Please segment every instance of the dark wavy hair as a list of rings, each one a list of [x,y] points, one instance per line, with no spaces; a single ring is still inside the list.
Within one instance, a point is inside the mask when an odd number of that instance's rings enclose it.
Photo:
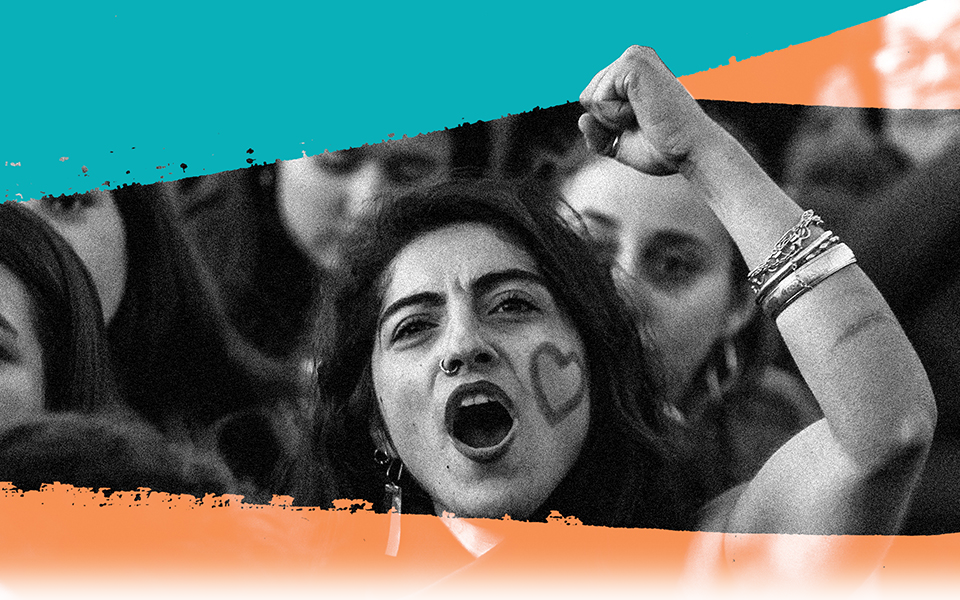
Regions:
[[[595,525],[689,528],[693,499],[674,464],[668,426],[645,368],[640,336],[608,270],[596,261],[587,245],[555,210],[560,196],[543,186],[496,180],[484,181],[454,181],[383,202],[376,213],[356,231],[347,254],[349,277],[335,298],[337,319],[321,347],[318,375],[319,391],[318,455],[331,482],[320,500],[347,497],[378,502],[383,493],[384,474],[373,460],[375,448],[370,431],[378,418],[370,367],[377,316],[381,307],[383,280],[391,262],[403,248],[422,235],[458,223],[476,223],[490,227],[510,238],[533,258],[562,311],[571,319],[584,344],[592,392],[590,426],[586,442],[575,465],[532,519],[543,519],[551,509]],[[432,504],[410,476],[403,481],[405,511],[432,512]]]
[[[38,216],[14,202],[0,203],[0,263],[22,282],[33,301],[43,362],[45,390],[44,408],[51,412],[80,411],[88,412],[116,405],[116,391],[112,374],[100,302],[95,287],[82,263],[68,244]]]

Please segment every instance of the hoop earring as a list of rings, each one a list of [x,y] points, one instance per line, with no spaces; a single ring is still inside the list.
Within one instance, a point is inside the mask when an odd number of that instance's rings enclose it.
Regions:
[[[384,451],[377,449],[374,454],[374,461],[381,466],[386,466],[386,479],[384,501],[384,505],[389,507],[388,512],[390,519],[390,526],[385,554],[389,556],[397,556],[400,540],[400,523],[402,504],[402,492],[400,483],[403,475],[404,467],[402,460],[391,457]]]

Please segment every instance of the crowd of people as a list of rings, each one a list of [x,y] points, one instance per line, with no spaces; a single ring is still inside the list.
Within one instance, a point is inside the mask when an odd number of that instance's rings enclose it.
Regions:
[[[940,502],[937,518],[925,518],[924,508],[955,487],[957,357],[955,264],[957,143],[920,162],[901,152],[883,134],[883,113],[842,113],[862,120],[854,145],[822,145],[824,114],[806,115],[772,154],[715,106],[696,103],[650,49],[634,47],[592,79],[577,104],[361,148],[176,182],[0,205],[0,477],[28,490],[54,481],[95,488],[243,494],[250,503],[290,494],[298,504],[325,507],[340,498],[366,499],[384,511],[540,520],[555,510],[593,525],[761,533],[886,534],[960,530],[960,511]],[[474,556],[489,550],[483,536],[454,536]],[[713,555],[734,551],[739,539],[732,535]]]

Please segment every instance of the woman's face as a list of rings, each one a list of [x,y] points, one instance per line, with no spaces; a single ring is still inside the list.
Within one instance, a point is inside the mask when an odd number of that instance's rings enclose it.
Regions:
[[[372,207],[372,201],[380,194],[394,194],[414,186],[424,186],[440,182],[449,172],[451,157],[449,135],[440,132],[431,134],[389,141],[379,144],[281,162],[279,170],[279,210],[284,223],[293,238],[321,267],[337,267],[342,239],[354,223]]]
[[[732,276],[734,249],[722,225],[693,189],[681,176],[659,177],[647,176],[613,161],[605,159],[586,166],[568,181],[563,193],[571,206],[579,212],[603,255],[623,278],[627,291],[644,312],[644,324],[649,330],[667,373],[669,387],[677,393],[686,388],[716,342],[737,332],[748,320],[753,308],[743,294],[738,294]]]
[[[468,517],[529,517],[547,498],[578,459],[589,425],[590,390],[582,340],[547,288],[531,256],[484,225],[460,223],[419,237],[396,256],[387,272],[372,361],[373,382],[383,420],[395,452],[434,501],[437,514],[446,511]],[[441,372],[440,362],[459,367],[454,375]]]
[[[39,413],[44,406],[44,379],[42,353],[37,328],[34,302],[23,283],[5,265],[0,265],[0,425],[5,425],[19,419]]]
[[[127,268],[126,231],[112,194],[104,191],[93,191],[83,195],[27,201],[25,205],[43,217],[68,242],[84,264],[94,281],[102,307],[105,321],[109,323],[116,313],[126,288]]]

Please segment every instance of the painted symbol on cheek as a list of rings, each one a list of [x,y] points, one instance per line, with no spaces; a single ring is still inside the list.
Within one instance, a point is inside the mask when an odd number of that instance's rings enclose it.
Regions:
[[[585,397],[586,385],[585,371],[581,357],[574,351],[565,354],[552,343],[543,343],[533,353],[530,364],[531,376],[538,406],[550,426],[555,426],[562,421],[581,404]]]

